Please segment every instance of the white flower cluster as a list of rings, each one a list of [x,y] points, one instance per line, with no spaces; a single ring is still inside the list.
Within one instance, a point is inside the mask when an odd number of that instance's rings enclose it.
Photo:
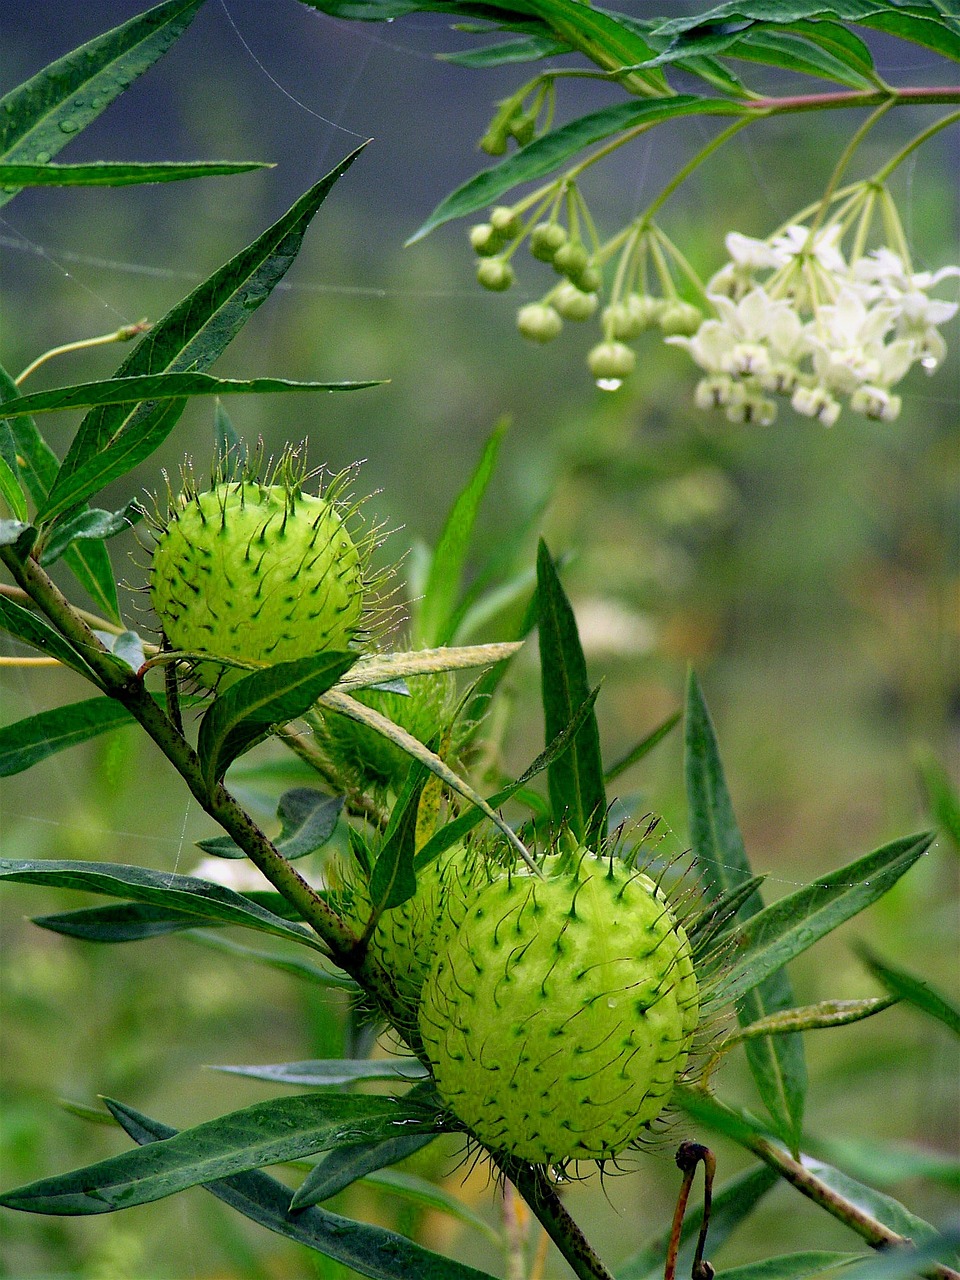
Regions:
[[[902,399],[891,390],[916,362],[931,374],[944,359],[946,348],[938,327],[956,315],[958,304],[929,297],[929,290],[947,277],[960,276],[960,267],[950,266],[937,271],[915,273],[903,257],[885,246],[847,261],[840,245],[843,229],[837,221],[817,231],[800,224],[765,242],[734,232],[725,237],[730,259],[707,284],[707,296],[717,312],[690,337],[676,335],[665,340],[686,347],[705,374],[697,386],[696,401],[700,408],[722,408],[731,422],[767,425],[777,416],[774,395],[789,397],[794,410],[832,427],[846,399],[851,409],[874,420],[891,421],[899,415]]]

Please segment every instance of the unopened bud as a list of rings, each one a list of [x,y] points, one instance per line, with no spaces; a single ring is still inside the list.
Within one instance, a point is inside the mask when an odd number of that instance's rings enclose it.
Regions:
[[[636,363],[636,354],[631,348],[620,342],[602,342],[594,347],[589,353],[587,359],[590,371],[597,380],[621,380],[633,373]]]
[[[477,264],[477,281],[485,288],[492,291],[499,292],[507,290],[514,281],[514,272],[510,264],[499,258],[484,258]]]
[[[514,239],[522,229],[522,223],[520,218],[513,208],[505,206],[497,206],[490,212],[490,223],[497,233],[506,240]]]
[[[598,306],[598,299],[596,293],[585,292],[569,281],[564,281],[551,295],[551,301],[554,308],[563,318],[573,321],[585,321],[593,316]]]
[[[508,126],[509,132],[515,139],[519,147],[523,147],[533,140],[536,130],[536,116],[532,113],[521,113],[514,117]]]
[[[570,278],[579,277],[589,264],[589,255],[583,244],[577,241],[569,241],[557,249],[553,256],[552,263],[557,272]]]
[[[662,308],[658,317],[658,322],[665,335],[672,336],[677,335],[692,336],[699,328],[703,318],[700,309],[694,305],[680,300],[675,300],[666,303]]]
[[[517,317],[517,326],[521,334],[528,339],[540,343],[546,343],[557,337],[562,329],[562,318],[551,304],[535,303],[520,307]]]
[[[566,229],[558,223],[539,223],[533,228],[530,238],[530,250],[533,256],[539,260],[547,262],[552,262],[557,251],[567,243],[568,236]]]
[[[504,244],[503,238],[491,223],[480,223],[470,228],[469,235],[471,245],[476,253],[481,256],[493,256],[500,252]]]

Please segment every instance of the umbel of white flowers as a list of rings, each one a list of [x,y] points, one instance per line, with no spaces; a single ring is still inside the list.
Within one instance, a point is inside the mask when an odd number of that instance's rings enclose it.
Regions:
[[[837,221],[821,228],[793,224],[767,242],[733,232],[725,238],[730,260],[708,281],[706,293],[717,314],[703,322],[693,336],[671,335],[665,341],[686,347],[705,374],[695,390],[698,407],[722,409],[731,422],[767,425],[777,416],[774,396],[788,397],[795,411],[832,427],[846,401],[853,411],[878,421],[892,421],[901,411],[901,398],[891,390],[916,362],[931,374],[943,360],[946,348],[938,328],[956,314],[959,305],[928,296],[931,289],[945,278],[960,276],[960,266],[947,266],[936,272],[914,272],[903,254],[884,246],[846,261],[840,243],[844,228]]]

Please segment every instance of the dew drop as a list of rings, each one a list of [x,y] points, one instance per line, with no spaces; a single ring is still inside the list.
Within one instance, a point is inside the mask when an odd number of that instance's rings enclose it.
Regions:
[[[37,152],[35,158],[35,162],[39,164],[47,164],[51,159],[51,152],[44,150]]]
[[[74,118],[68,116],[59,121],[59,127],[62,132],[69,134],[78,131],[80,127],[79,122]]]
[[[623,384],[622,379],[616,378],[597,378],[596,385],[601,391],[612,392],[618,390]]]
[[[929,373],[932,373],[937,367],[938,362],[936,357],[931,354],[921,356],[920,363],[922,368]]]
[[[615,1009],[617,1006],[617,1001],[611,997],[606,1001],[608,1009]]]

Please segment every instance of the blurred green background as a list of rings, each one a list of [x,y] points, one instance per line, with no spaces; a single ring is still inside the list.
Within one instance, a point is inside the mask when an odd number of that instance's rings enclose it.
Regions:
[[[930,824],[916,762],[930,751],[954,775],[960,755],[960,466],[956,322],[945,331],[952,353],[934,379],[910,375],[899,421],[879,426],[846,414],[831,432],[784,412],[772,429],[735,428],[692,407],[693,369],[683,352],[649,341],[636,376],[620,394],[598,393],[583,366],[593,334],[569,330],[546,351],[524,345],[512,325],[517,302],[537,297],[544,280],[529,269],[506,298],[477,290],[464,225],[449,226],[408,250],[401,245],[443,194],[479,166],[475,146],[495,100],[520,82],[512,71],[472,72],[435,61],[434,51],[469,43],[427,15],[380,27],[331,21],[290,0],[210,0],[178,46],[71,147],[64,159],[258,158],[278,167],[245,177],[112,192],[26,192],[0,213],[4,295],[3,363],[14,374],[47,347],[162,314],[365,137],[375,138],[324,206],[289,277],[216,367],[224,375],[315,379],[390,378],[388,385],[342,397],[234,399],[228,408],[240,432],[275,449],[307,437],[311,463],[337,469],[365,458],[359,484],[392,532],[383,554],[393,560],[433,537],[494,423],[505,412],[513,421],[480,523],[476,564],[499,549],[508,529],[526,529],[519,559],[532,564],[537,533],[570,559],[565,579],[582,625],[607,758],[612,760],[680,704],[686,665],[694,663],[706,688],[749,854],[774,898],[882,842]],[[100,950],[35,929],[24,917],[82,904],[78,897],[17,886],[0,894],[0,1157],[4,1187],[123,1149],[125,1139],[57,1109],[57,1098],[88,1104],[107,1093],[178,1126],[266,1097],[266,1086],[204,1072],[203,1063],[297,1060],[340,1052],[344,1009],[334,997],[179,938]],[[899,1007],[856,1027],[809,1035],[811,1149],[880,1184],[934,1222],[946,1213],[957,1184],[906,1176],[894,1149],[958,1150],[957,1053],[939,1027]],[[107,859],[187,872],[200,860],[192,842],[214,832],[151,745],[128,730],[2,783],[3,856]],[[0,1217],[0,1276],[123,1280],[341,1277],[344,1271],[268,1235],[197,1190],[160,1204],[85,1221]],[[686,185],[661,216],[665,229],[704,274],[720,265],[727,230],[763,236],[817,195],[856,120],[841,114],[774,121],[749,130]],[[892,894],[792,967],[799,1001],[877,994],[849,944],[866,938],[884,957],[956,989],[958,853],[944,838]],[[667,1222],[678,1183],[671,1150],[690,1129],[680,1120],[631,1176],[573,1186],[568,1202],[602,1253],[614,1263]],[[941,135],[898,174],[895,190],[920,270],[959,261],[956,130]],[[697,124],[662,127],[594,172],[584,194],[608,234],[639,210],[709,134]],[[23,12],[3,0],[4,89],[141,8],[115,0]],[[727,1266],[791,1248],[856,1248],[856,1240],[793,1193],[780,1188],[714,1262]],[[680,736],[675,733],[622,781],[629,805],[662,814],[669,848],[686,847]],[[499,1268],[496,1251],[478,1234],[361,1189],[342,1202],[486,1269]],[[503,764],[521,769],[543,745],[534,655],[517,662]],[[211,454],[212,410],[198,401],[133,486],[154,493],[188,454],[202,472]],[[71,673],[3,669],[2,722],[87,695]],[[863,175],[934,116],[918,109],[889,114],[854,167]],[[31,389],[108,374],[125,352],[109,349],[55,361],[30,381]],[[878,44],[879,69],[897,82],[932,83],[946,76],[932,54]],[[497,1222],[494,1191],[479,1174],[465,1184],[449,1149],[420,1162]],[[144,552],[114,542],[134,627],[150,628],[142,596]],[[564,116],[615,100],[609,90],[573,81],[560,94]],[[743,1064],[731,1059],[720,1083],[727,1098],[751,1100]],[[258,814],[271,812],[262,778],[240,780]],[[743,1154],[718,1141],[721,1177],[745,1165]],[[62,453],[74,423],[47,417],[51,442]],[[101,502],[119,506],[132,492],[125,481]],[[658,8],[674,17],[697,7],[674,3]]]

